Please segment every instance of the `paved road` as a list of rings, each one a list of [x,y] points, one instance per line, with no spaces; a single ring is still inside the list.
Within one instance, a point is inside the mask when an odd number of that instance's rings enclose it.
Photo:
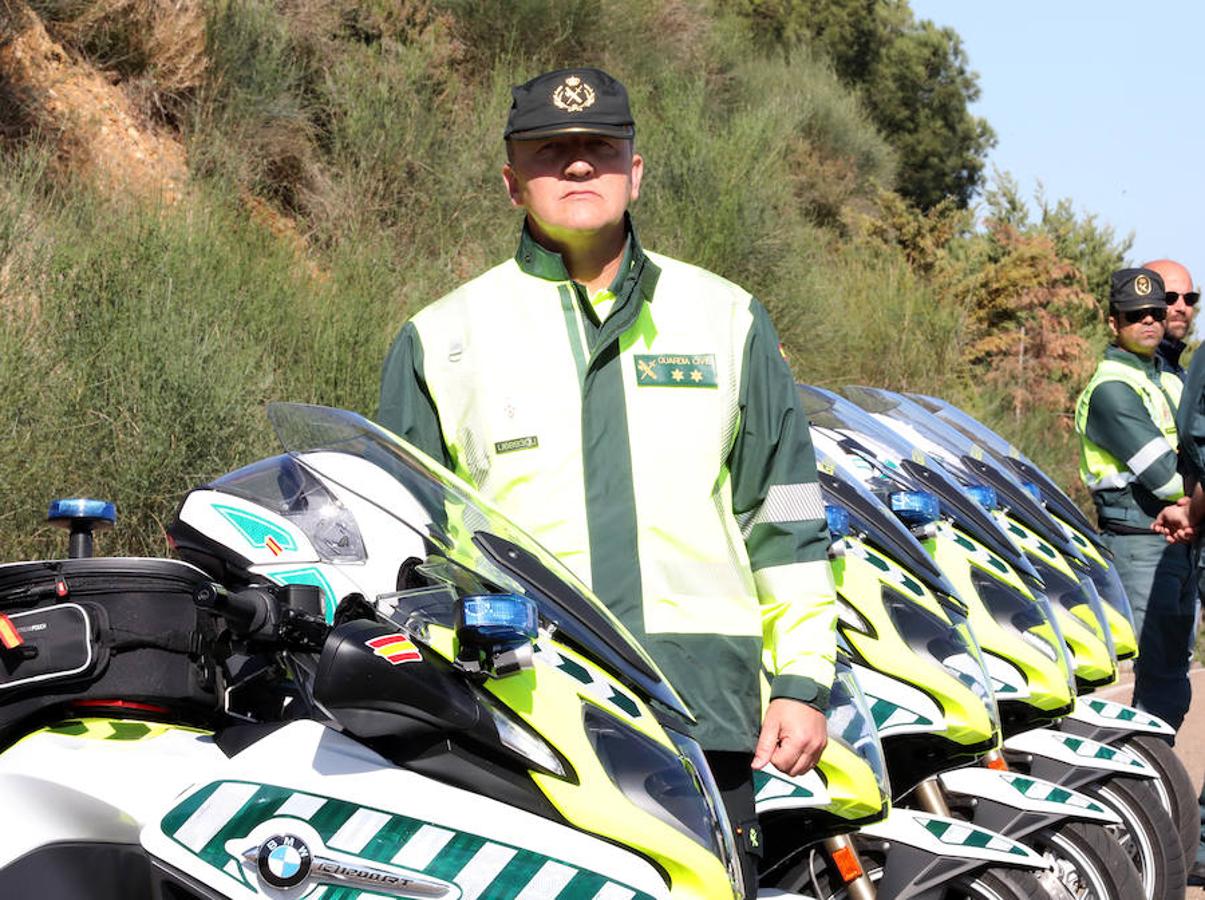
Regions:
[[[1193,700],[1188,714],[1178,734],[1175,749],[1194,781],[1195,789],[1200,790],[1205,772],[1205,668],[1195,667],[1189,672],[1193,685]],[[1132,691],[1132,683],[1127,676],[1119,685],[1098,692],[1101,696],[1128,704]],[[1205,888],[1189,888],[1185,900],[1205,900]]]

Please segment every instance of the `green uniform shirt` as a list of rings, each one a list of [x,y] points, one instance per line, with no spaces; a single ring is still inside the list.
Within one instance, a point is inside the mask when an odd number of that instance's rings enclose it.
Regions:
[[[643,251],[629,222],[629,240],[609,313],[600,322],[582,286],[571,280],[560,256],[541,247],[524,228],[517,255],[420,312],[403,327],[385,362],[379,416],[381,423],[460,474],[567,564],[643,643],[700,720],[699,739],[708,750],[752,750],[761,709],[759,674],[762,664],[773,675],[771,694],[827,707],[835,647],[835,596],[827,555],[829,539],[805,414],[765,309],[745,291],[705,270]]]

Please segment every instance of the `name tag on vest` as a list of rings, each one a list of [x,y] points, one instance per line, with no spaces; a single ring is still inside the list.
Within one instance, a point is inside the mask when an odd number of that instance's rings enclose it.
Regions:
[[[639,354],[634,356],[638,386],[716,388],[717,380],[714,354]]]
[[[538,447],[538,438],[534,435],[497,442],[494,445],[496,454],[502,454],[519,450],[530,449]]]

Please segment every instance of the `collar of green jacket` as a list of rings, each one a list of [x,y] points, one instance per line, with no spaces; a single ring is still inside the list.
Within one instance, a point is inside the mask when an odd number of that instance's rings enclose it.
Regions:
[[[643,300],[651,302],[659,272],[658,267],[649,260],[640,243],[631,216],[625,212],[625,228],[627,237],[620,266],[609,289],[622,302],[632,286],[640,286]],[[525,274],[546,280],[560,282],[573,281],[561,255],[544,247],[534,238],[525,220],[514,260]]]
[[[1105,351],[1104,358],[1126,364],[1139,369],[1148,374],[1155,382],[1159,384],[1159,367],[1156,357],[1143,357],[1115,345],[1109,345]]]

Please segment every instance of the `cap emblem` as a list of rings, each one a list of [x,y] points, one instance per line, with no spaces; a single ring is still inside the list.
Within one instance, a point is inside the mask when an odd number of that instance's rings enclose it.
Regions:
[[[1134,285],[1134,289],[1137,295],[1142,296],[1148,296],[1151,292],[1152,286],[1149,277],[1145,275],[1139,275],[1135,280]]]
[[[574,113],[580,112],[594,105],[596,98],[596,94],[593,88],[579,77],[571,75],[552,92],[552,102],[558,108],[567,112]]]

